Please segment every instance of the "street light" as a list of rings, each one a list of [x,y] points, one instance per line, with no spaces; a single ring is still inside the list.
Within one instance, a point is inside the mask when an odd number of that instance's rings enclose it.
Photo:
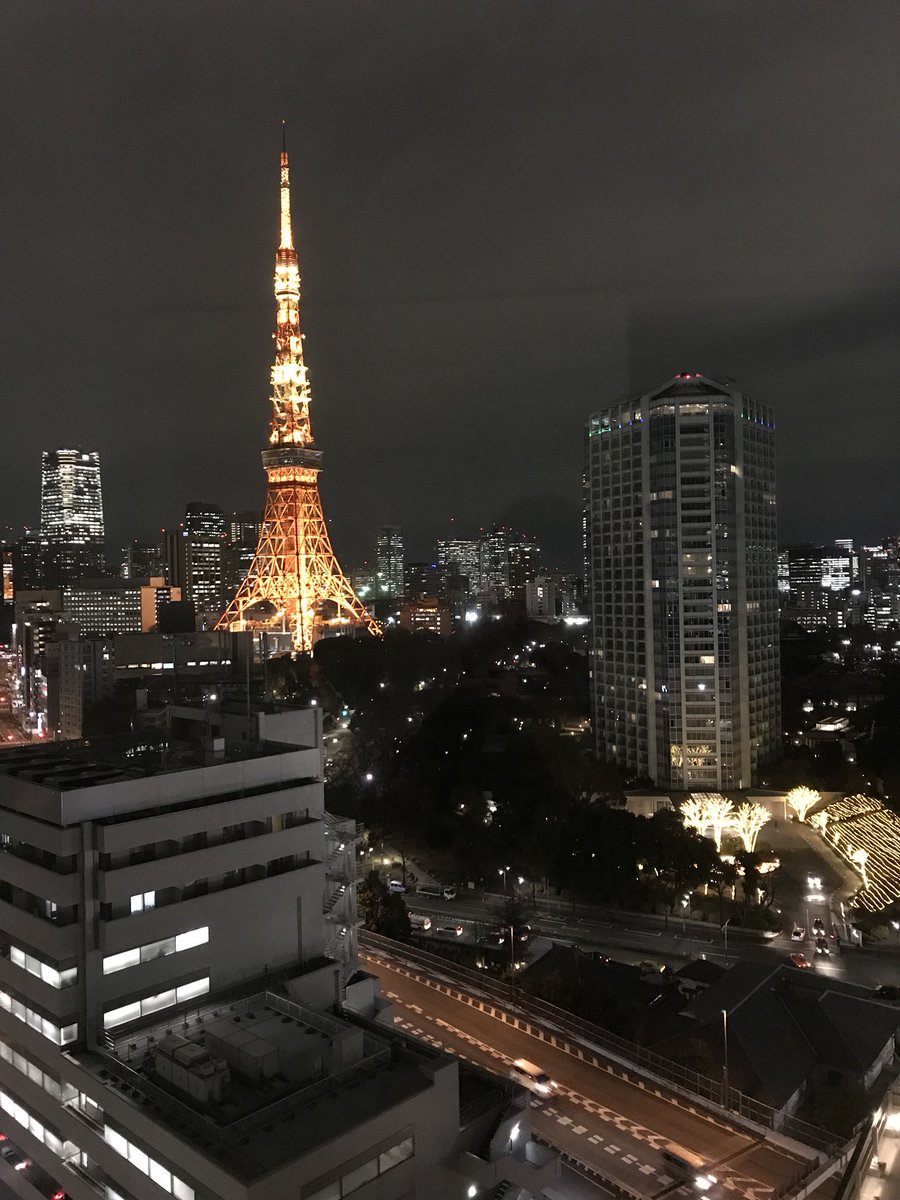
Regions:
[[[725,959],[725,966],[727,969],[728,963],[728,938],[727,929],[731,919],[729,916],[722,927],[724,937]]]

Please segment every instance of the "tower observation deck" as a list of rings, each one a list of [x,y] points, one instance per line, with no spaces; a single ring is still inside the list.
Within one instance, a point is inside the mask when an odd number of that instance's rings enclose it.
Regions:
[[[318,639],[330,632],[361,630],[379,636],[382,630],[352,589],[332,549],[319,495],[318,476],[323,464],[323,453],[315,446],[309,415],[311,393],[299,321],[300,277],[292,230],[288,154],[282,149],[280,168],[280,243],[275,256],[274,286],[276,306],[275,358],[271,373],[273,415],[268,447],[261,454],[268,481],[265,512],[255,555],[245,578],[215,628],[236,631],[254,630],[290,633],[294,651],[310,652]]]

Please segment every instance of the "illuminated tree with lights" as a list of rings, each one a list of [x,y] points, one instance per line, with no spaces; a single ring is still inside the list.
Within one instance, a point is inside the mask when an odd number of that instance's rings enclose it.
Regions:
[[[869,883],[866,870],[866,863],[868,859],[868,854],[866,850],[861,848],[853,851],[850,857],[852,862],[856,864],[859,868],[862,879],[864,889],[869,888]]]
[[[680,807],[679,812],[684,825],[695,830],[702,837],[710,823],[706,797],[701,795],[691,795]]]
[[[711,795],[706,799],[708,823],[713,827],[713,839],[715,843],[717,852],[721,851],[722,836],[726,825],[732,819],[734,812],[734,806],[726,797],[719,795]]]
[[[764,805],[756,803],[743,803],[735,812],[733,818],[735,829],[743,844],[745,851],[751,852],[755,850],[757,839],[761,829],[772,819],[769,811]]]
[[[809,824],[820,832],[824,838],[829,820],[827,809],[824,809],[819,812],[812,815],[809,820]]]
[[[788,792],[786,798],[787,805],[793,810],[800,822],[804,822],[811,809],[822,799],[819,792],[806,786],[797,786]]]

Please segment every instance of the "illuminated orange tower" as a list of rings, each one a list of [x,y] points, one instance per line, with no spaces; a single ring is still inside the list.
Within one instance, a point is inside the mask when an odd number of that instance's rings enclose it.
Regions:
[[[330,543],[318,487],[318,474],[322,468],[323,452],[315,447],[308,413],[311,396],[299,319],[300,277],[291,224],[288,156],[283,148],[281,156],[280,201],[280,244],[276,254],[274,285],[277,309],[274,364],[271,371],[273,415],[268,448],[261,453],[268,481],[265,512],[257,549],[247,574],[216,627],[233,631],[258,630],[290,632],[294,651],[309,652],[325,631],[356,628],[378,635],[381,628],[365,608],[342,571]]]

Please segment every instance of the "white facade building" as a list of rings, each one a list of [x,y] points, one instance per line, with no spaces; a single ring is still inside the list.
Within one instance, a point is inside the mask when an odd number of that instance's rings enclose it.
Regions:
[[[373,1020],[339,1015],[345,984],[371,1014],[390,1012],[371,978],[356,970],[356,824],[330,817],[323,808],[321,710],[252,712],[170,709],[167,736],[101,759],[89,747],[27,747],[0,754],[0,923],[8,955],[0,958],[0,1129],[33,1166],[0,1178],[13,1194],[33,1200],[35,1171],[76,1200],[317,1200],[487,1197],[506,1179],[510,1197],[524,1197],[559,1175],[556,1157],[529,1141],[527,1107],[519,1089],[380,1028]]]

